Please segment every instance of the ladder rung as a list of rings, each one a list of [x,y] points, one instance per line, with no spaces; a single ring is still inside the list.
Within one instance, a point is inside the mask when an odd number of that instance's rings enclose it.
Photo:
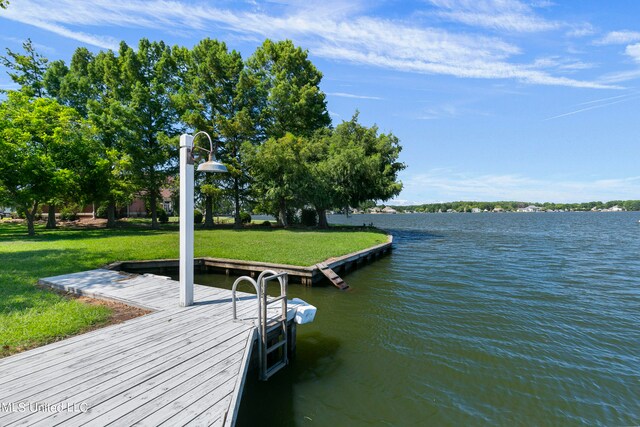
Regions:
[[[267,379],[273,375],[286,366],[286,364],[284,361],[280,361],[266,371],[265,375]]]
[[[281,295],[283,296],[276,297],[272,299],[268,300],[267,300],[266,304],[269,305],[282,300],[285,299],[286,299],[286,295]]]
[[[268,333],[278,329],[285,329],[285,325],[283,325],[283,322],[278,322],[270,326],[267,326],[266,331]]]
[[[269,354],[281,347],[285,345],[286,345],[287,341],[285,340],[283,340],[272,346],[267,348],[267,354]]]

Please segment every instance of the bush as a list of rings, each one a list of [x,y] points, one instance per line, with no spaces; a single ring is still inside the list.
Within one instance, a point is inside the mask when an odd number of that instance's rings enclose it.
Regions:
[[[64,221],[74,221],[78,219],[78,217],[77,212],[76,212],[70,207],[64,207],[60,212],[60,219]]]
[[[264,221],[260,224],[262,225],[260,226],[271,227],[271,222],[269,221]]]
[[[251,216],[248,212],[244,211],[240,213],[240,220],[242,224],[246,224],[251,223]]]
[[[200,210],[196,209],[194,211],[194,223],[197,224],[201,224],[203,220],[203,214]]]
[[[99,218],[106,219],[108,215],[108,206],[105,204],[101,204],[96,210],[95,214],[97,218]]]
[[[169,217],[166,211],[162,208],[158,208],[157,211],[157,217],[159,222],[163,224],[164,224],[168,223]],[[195,215],[194,218],[195,220]]]
[[[311,227],[316,226],[318,222],[317,212],[313,209],[308,209],[304,208],[306,209],[302,209],[300,216],[301,223],[306,226]]]

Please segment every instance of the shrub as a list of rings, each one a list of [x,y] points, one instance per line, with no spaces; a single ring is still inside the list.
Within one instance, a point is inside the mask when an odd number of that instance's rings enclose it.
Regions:
[[[157,217],[159,222],[164,224],[168,223],[169,217],[166,211],[162,208],[158,208],[157,211]],[[194,219],[195,221],[195,217],[194,215]]]
[[[102,204],[97,208],[95,213],[97,218],[99,218],[106,219],[108,215],[108,207],[106,204]]]
[[[78,215],[77,214],[72,207],[64,207],[60,212],[60,219],[64,221],[74,221],[78,219]]]
[[[201,224],[203,220],[203,214],[200,210],[196,209],[194,211],[194,223],[197,224]]]
[[[263,226],[267,227],[271,227],[271,222],[269,221],[264,221],[260,224]]]
[[[251,216],[248,212],[244,211],[240,213],[240,220],[242,224],[247,224],[251,222]]]
[[[306,209],[302,209],[300,216],[301,223],[306,226],[311,227],[316,226],[318,222],[317,212],[313,209],[309,209],[305,208]]]

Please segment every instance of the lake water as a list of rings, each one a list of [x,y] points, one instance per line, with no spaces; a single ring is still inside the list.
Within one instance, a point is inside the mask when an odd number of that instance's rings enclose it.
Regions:
[[[289,293],[319,307],[315,323],[298,327],[298,353],[292,364],[265,384],[249,379],[242,402],[238,425],[308,426],[521,425],[640,425],[640,213],[587,213],[377,215],[331,216],[330,223],[374,224],[391,232],[395,237],[393,254],[345,277],[351,291],[291,285]],[[233,279],[216,276],[198,276],[195,282],[229,287]]]

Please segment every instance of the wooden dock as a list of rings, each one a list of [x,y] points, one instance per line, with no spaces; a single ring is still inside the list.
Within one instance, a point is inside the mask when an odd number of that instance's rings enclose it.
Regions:
[[[48,426],[62,424],[66,426],[97,425],[206,425],[229,426],[234,425],[257,331],[253,320],[232,321],[231,291],[195,285],[195,305],[188,307],[178,307],[179,283],[160,276],[148,275],[138,276],[111,270],[100,269],[90,271],[42,279],[41,284],[92,297],[113,300],[152,310],[151,314],[54,343],[0,360],[0,425]],[[239,292],[238,311],[240,319],[257,316],[257,303],[254,295]],[[288,316],[293,317],[296,307],[289,307]],[[269,316],[275,318],[281,313],[274,310]]]

